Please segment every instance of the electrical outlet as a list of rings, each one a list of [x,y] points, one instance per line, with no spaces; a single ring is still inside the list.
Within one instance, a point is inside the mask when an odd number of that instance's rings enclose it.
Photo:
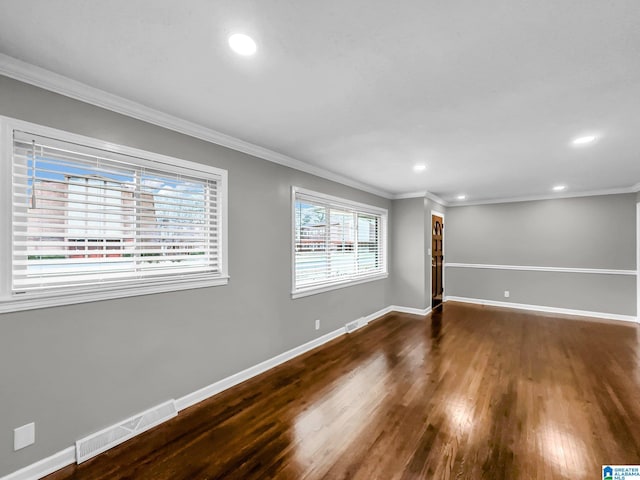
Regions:
[[[510,296],[510,292],[509,290],[505,290],[504,292],[504,296],[505,298],[509,298]]]
[[[321,320],[317,319],[315,321],[315,329],[318,330],[320,329],[320,321]]]
[[[35,423],[30,423],[23,426],[14,429],[14,451],[19,450],[35,443]]]

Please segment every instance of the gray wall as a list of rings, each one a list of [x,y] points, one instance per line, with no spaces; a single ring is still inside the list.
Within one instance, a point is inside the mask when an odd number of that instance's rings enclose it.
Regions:
[[[0,315],[0,477],[72,445],[75,440],[165,400],[177,398],[391,304],[423,309],[430,304],[430,210],[445,212],[445,260],[452,262],[566,266],[635,269],[635,195],[630,195],[446,209],[426,198],[391,201],[357,190],[79,102],[0,76],[0,114],[68,131],[227,169],[229,173],[229,203],[230,283],[226,286],[113,300]],[[290,299],[290,190],[291,184],[390,209],[390,278],[295,300]],[[446,294],[500,300],[503,289],[511,288],[513,301],[635,315],[635,279],[620,277],[446,269]],[[12,429],[35,420],[37,444],[13,453]],[[255,229],[260,229],[263,249],[255,250]],[[603,239],[596,227],[616,233]],[[314,319],[321,319],[321,331],[314,331]]]
[[[393,278],[391,296],[391,301],[393,305],[423,309],[431,306],[431,257],[428,253],[431,243],[431,211],[435,210],[446,215],[445,207],[427,198],[413,198],[409,199],[394,200],[392,208],[392,222],[391,235],[397,247],[392,250],[391,278]]]
[[[392,202],[351,188],[110,112],[0,76],[0,114],[68,131],[227,169],[229,173],[229,258],[230,284],[225,286],[113,300],[0,315],[0,477],[72,445],[77,439],[170,398],[177,398],[344,325],[348,321],[370,314],[390,304],[390,280],[380,280],[295,300],[290,299],[291,280],[290,187],[295,185],[389,209]],[[36,444],[13,453],[13,428],[36,421]],[[260,231],[261,248],[256,249],[255,231]],[[314,331],[314,319],[321,319],[321,331]]]
[[[622,194],[577,198],[458,207],[447,209],[445,246],[446,262],[484,264],[636,270],[636,194]],[[446,271],[446,295],[610,313],[636,315],[636,276],[619,276],[595,274],[578,274],[457,268],[448,267]],[[510,298],[503,298],[504,289],[510,291]]]
[[[424,203],[424,198],[413,198],[393,201],[391,218],[392,218],[390,231],[396,248],[392,249],[390,272],[393,279],[391,297],[391,304],[422,309],[426,307],[425,293],[427,286],[425,279],[425,256],[426,248],[425,244]]]

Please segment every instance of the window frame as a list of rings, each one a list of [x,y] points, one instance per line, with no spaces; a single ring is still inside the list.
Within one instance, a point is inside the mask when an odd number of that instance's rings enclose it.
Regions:
[[[386,209],[326,194],[300,187],[292,186],[291,193],[291,298],[295,299],[369,282],[388,278],[388,210]],[[336,208],[341,208],[367,215],[375,215],[380,217],[380,225],[378,234],[382,256],[382,272],[378,272],[368,275],[363,275],[346,279],[336,280],[318,285],[297,288],[296,282],[296,203],[298,195],[315,198],[320,202]]]
[[[0,115],[0,313],[11,312],[151,294],[224,285],[229,282],[228,263],[228,173],[224,169],[93,138]],[[65,288],[38,292],[34,291],[18,294],[12,292],[13,195],[12,180],[13,154],[13,138],[14,130],[24,131],[37,135],[78,144],[83,147],[94,148],[139,159],[142,165],[154,164],[156,168],[175,173],[183,172],[203,179],[216,177],[217,184],[220,216],[218,222],[220,233],[218,238],[220,271],[209,278],[201,275],[197,278],[188,278],[187,274],[179,278],[166,277],[153,279],[145,279],[138,284],[131,282],[120,284],[99,284],[74,287],[72,292]]]

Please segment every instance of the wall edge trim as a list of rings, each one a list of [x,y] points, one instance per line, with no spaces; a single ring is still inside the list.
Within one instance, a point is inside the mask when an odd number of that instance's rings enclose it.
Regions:
[[[391,193],[359,181],[310,164],[289,156],[178,117],[163,112],[108,92],[7,55],[0,53],[0,74],[13,79],[77,100],[180,133],[228,148],[329,180],[388,199],[394,198]]]
[[[4,54],[0,53],[0,74],[13,79],[102,108],[180,133],[244,153],[351,187],[391,200],[424,197],[431,199],[445,206],[462,206],[517,202],[627,193],[640,191],[640,182],[632,186],[580,192],[571,192],[553,195],[535,195],[519,197],[504,197],[474,201],[450,202],[429,191],[408,192],[394,194],[359,181],[307,163],[289,156],[166,113],[116,95]]]
[[[445,268],[464,268],[487,269],[507,270],[530,271],[556,272],[561,273],[601,274],[608,275],[626,275],[633,276],[637,275],[637,270],[617,269],[588,268],[568,267],[534,266],[506,265],[482,264],[461,263],[451,262],[445,262]]]
[[[186,395],[176,400],[176,405],[178,413],[213,396],[256,376],[309,351],[345,334],[346,333],[345,326],[337,329],[305,343],[236,373]]]
[[[449,206],[457,207],[462,206],[470,206],[496,204],[551,200],[556,200],[596,196],[612,195],[621,194],[634,193],[638,191],[638,185],[631,186],[607,188],[603,189],[581,191],[550,194],[533,195],[509,197],[499,197],[475,201],[471,200],[456,202],[449,202]]]
[[[394,311],[394,312],[410,314],[417,315],[425,316],[429,314],[433,308],[429,307],[423,309],[411,307],[407,307],[395,305],[393,305],[387,308],[391,309],[388,311]]]
[[[178,412],[190,407],[236,385],[267,371],[274,367],[316,348],[334,339],[346,334],[345,326],[335,330],[303,344],[197,390],[180,398],[175,401]],[[58,470],[76,462],[76,446],[70,446],[50,456],[35,462],[3,477],[0,480],[37,480]],[[453,296],[445,296],[444,302],[453,301],[492,306],[565,314],[624,321],[637,323],[637,318],[632,316],[607,313],[567,309],[563,308],[521,304]],[[394,312],[425,316],[432,312],[431,306],[423,309],[394,305],[390,305],[364,317],[367,323],[378,319],[389,313]]]
[[[267,371],[294,358],[318,347],[334,339],[346,334],[345,326],[337,329],[284,352],[213,383],[177,399],[175,403],[178,413],[219,393]],[[76,463],[76,448],[75,444],[50,456],[35,462],[3,477],[0,480],[37,480],[62,468]],[[396,308],[402,313],[409,313],[424,312],[422,310],[405,307],[398,307],[388,306],[363,317],[367,324],[378,319],[391,312]],[[117,422],[107,428],[113,427],[122,422]]]
[[[606,312],[598,312],[547,306],[515,303],[482,299],[476,298],[452,296],[445,297],[446,302],[450,301],[498,307],[541,312],[589,317],[593,318],[638,323],[637,316],[610,313]]]
[[[58,470],[76,462],[76,449],[74,445],[41,460],[20,469],[2,478],[2,480],[37,480]]]

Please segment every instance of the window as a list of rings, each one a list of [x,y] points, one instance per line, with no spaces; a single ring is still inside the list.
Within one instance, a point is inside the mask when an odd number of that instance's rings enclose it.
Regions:
[[[297,188],[293,188],[294,239],[293,270],[293,287],[292,296],[295,298],[361,282],[379,279],[387,277],[386,244],[387,211],[380,208],[366,205]]]
[[[219,285],[227,282],[226,263],[226,171],[207,166],[103,142],[13,120],[3,119],[3,152],[8,157],[2,166],[3,185],[0,201],[7,226],[0,241],[2,252],[2,282],[0,293],[0,312],[180,289]]]

